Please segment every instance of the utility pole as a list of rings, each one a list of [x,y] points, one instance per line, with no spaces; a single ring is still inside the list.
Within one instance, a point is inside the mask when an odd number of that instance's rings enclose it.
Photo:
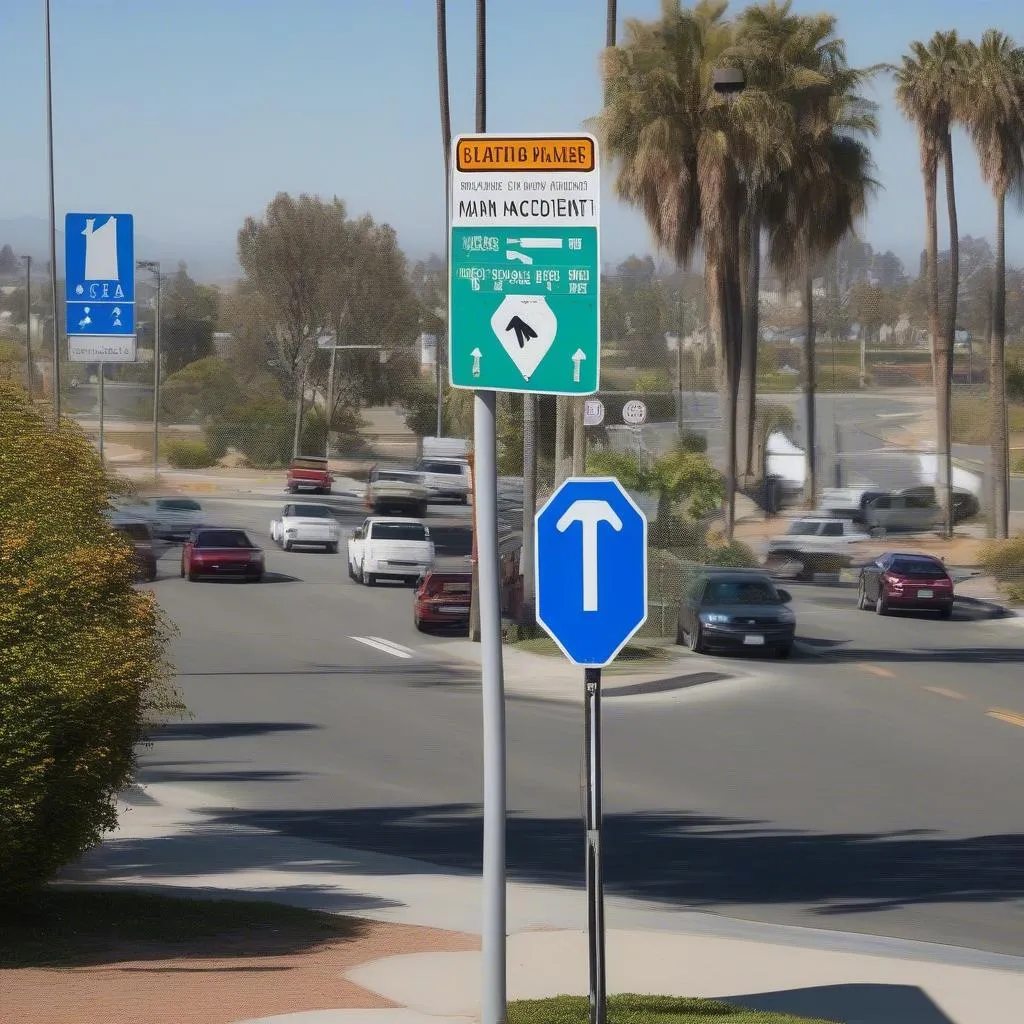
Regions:
[[[26,268],[26,291],[25,306],[26,328],[26,390],[30,403],[33,397],[34,374],[31,335],[31,269],[32,259],[31,255],[26,255],[22,257]]]
[[[45,68],[46,90],[48,168],[49,202],[49,221],[50,277],[52,308],[52,368],[51,381],[53,406],[55,419],[59,420],[61,413],[60,346],[57,288],[55,197],[53,142],[50,0],[45,0]]]
[[[156,301],[154,331],[154,373],[153,396],[152,441],[153,449],[153,469],[154,481],[159,480],[159,420],[160,398],[161,328],[162,313],[161,306],[161,269],[159,261],[147,260],[139,260],[136,264],[137,268],[150,271],[154,276],[156,288]]]

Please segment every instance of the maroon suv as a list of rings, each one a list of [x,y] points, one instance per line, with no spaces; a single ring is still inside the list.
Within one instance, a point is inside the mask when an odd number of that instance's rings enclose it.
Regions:
[[[945,619],[951,618],[954,601],[954,584],[943,563],[937,558],[925,554],[890,552],[882,555],[861,569],[858,593],[858,607],[863,610],[873,610],[882,616],[891,610],[935,610]]]

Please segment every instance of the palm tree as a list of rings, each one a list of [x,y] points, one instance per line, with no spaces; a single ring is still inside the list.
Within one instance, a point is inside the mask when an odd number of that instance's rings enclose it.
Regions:
[[[938,449],[943,456],[943,502],[945,506],[947,535],[952,533],[951,412],[951,386],[959,274],[959,245],[955,195],[951,126],[955,121],[966,117],[965,49],[955,31],[935,32],[927,44],[914,42],[895,71],[897,101],[905,115],[917,128],[926,207],[926,293],[935,391]],[[937,175],[940,159],[943,163],[950,237],[950,277],[943,322],[938,268]]]
[[[868,196],[877,184],[872,177],[873,162],[865,139],[878,133],[876,106],[858,92],[877,69],[853,69],[846,62],[845,43],[835,35],[836,18],[827,14],[803,17],[791,40],[796,59],[788,93],[794,120],[794,162],[791,169],[769,185],[766,203],[771,261],[785,273],[799,273],[802,285],[804,319],[805,409],[807,457],[807,495],[812,504],[817,494],[816,451],[814,271],[852,229],[866,210]]]
[[[625,44],[605,50],[603,72],[606,99],[603,111],[593,122],[606,157],[617,165],[615,187],[618,197],[641,210],[658,245],[672,256],[679,267],[688,269],[698,248],[703,247],[710,310],[717,321],[725,386],[723,417],[726,428],[726,535],[731,540],[734,521],[736,481],[736,405],[741,326],[739,265],[740,221],[744,203],[742,176],[764,161],[785,159],[788,135],[781,129],[786,117],[763,91],[749,88],[732,104],[713,92],[712,71],[729,60],[735,38],[733,26],[725,20],[726,0],[702,0],[691,9],[681,9],[675,0],[663,0],[661,18],[655,22],[627,21]]]
[[[1008,537],[1008,443],[1006,393],[1005,347],[1006,270],[1005,265],[1005,208],[1007,196],[1012,190],[1024,195],[1024,49],[1017,47],[1012,38],[997,30],[987,30],[978,45],[968,44],[966,48],[967,83],[966,123],[979,159],[982,175],[991,188],[996,201],[997,218],[991,353],[991,469],[993,477],[993,514],[996,539]]]

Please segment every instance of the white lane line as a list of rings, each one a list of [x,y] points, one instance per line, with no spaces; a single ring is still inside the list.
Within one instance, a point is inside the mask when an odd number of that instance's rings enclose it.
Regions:
[[[350,636],[350,638],[365,645],[396,657],[405,659],[409,659],[413,657],[415,652],[410,649],[398,644],[379,637]]]

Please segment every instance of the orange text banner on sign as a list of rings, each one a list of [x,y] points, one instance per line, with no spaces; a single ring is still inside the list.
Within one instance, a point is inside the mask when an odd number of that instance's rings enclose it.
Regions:
[[[491,136],[486,138],[462,139],[457,148],[457,170],[461,173],[527,171],[591,172],[595,169],[596,156],[593,140],[588,137],[508,137]]]

